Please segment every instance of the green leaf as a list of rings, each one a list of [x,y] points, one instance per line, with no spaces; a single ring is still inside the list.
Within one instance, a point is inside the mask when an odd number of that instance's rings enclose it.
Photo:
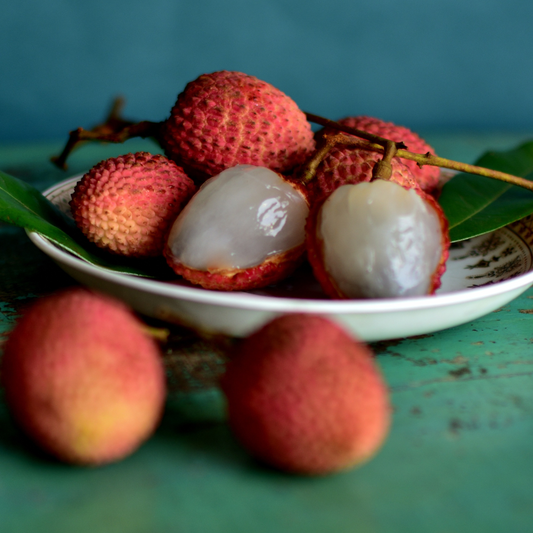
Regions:
[[[94,247],[82,236],[71,219],[65,215],[36,189],[29,184],[0,171],[0,220],[26,229],[42,235],[61,248],[94,265],[100,266],[117,272],[144,277],[166,277],[165,269],[160,260],[125,260],[108,256]]]
[[[490,178],[462,173],[453,177],[443,188],[439,201],[449,222],[451,242],[460,241],[493,231],[533,213],[533,192]],[[488,152],[476,161],[476,165],[497,170],[529,179],[533,181],[533,140],[509,151],[495,152]]]

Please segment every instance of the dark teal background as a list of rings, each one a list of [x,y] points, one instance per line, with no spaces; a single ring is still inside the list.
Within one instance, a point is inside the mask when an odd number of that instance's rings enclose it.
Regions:
[[[91,126],[102,118],[113,96],[123,94],[127,100],[126,114],[135,119],[164,120],[184,84],[202,73],[223,69],[243,71],[270,82],[294,98],[303,109],[335,119],[348,114],[369,114],[420,130],[533,130],[533,3],[522,0],[376,0],[368,2],[349,0],[154,0],[150,1],[130,0],[0,0],[0,142],[64,137],[70,128]]]

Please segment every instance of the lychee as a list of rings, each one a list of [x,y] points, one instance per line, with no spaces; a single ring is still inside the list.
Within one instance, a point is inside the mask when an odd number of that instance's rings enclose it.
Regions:
[[[344,185],[335,190],[328,198],[314,206],[306,224],[306,240],[309,259],[316,277],[327,294],[334,298],[394,298],[433,294],[440,285],[441,276],[444,272],[450,244],[447,221],[442,210],[433,197],[416,187],[408,189],[394,182],[379,179],[369,182]]]
[[[340,144],[332,149],[319,165],[315,174],[308,186],[315,201],[328,197],[333,191],[343,185],[371,181],[373,177],[373,169],[376,163],[382,159],[383,155],[378,152],[360,148],[350,148]],[[392,172],[390,180],[408,188],[414,188],[420,186],[410,170],[400,158],[394,157],[391,162]]]
[[[288,181],[280,174],[266,168],[249,165],[237,165],[206,181],[200,188],[177,218],[170,231],[164,254],[169,265],[180,275],[191,282],[208,289],[225,290],[243,290],[267,286],[285,277],[297,267],[303,259],[305,248],[305,223],[308,212],[308,204],[306,198],[297,185]]]
[[[423,139],[416,133],[406,127],[397,125],[391,122],[387,122],[377,118],[366,116],[350,116],[337,121],[341,124],[383,137],[395,142],[403,142],[409,151],[417,153],[435,155],[434,149]],[[403,159],[402,161],[411,171],[416,181],[423,190],[430,193],[434,191],[438,184],[440,175],[440,168],[430,165],[419,166],[415,161]],[[344,152],[348,148],[343,148]]]
[[[390,407],[387,389],[369,348],[351,337],[340,327],[328,319],[316,315],[295,314],[278,317],[243,341],[229,360],[221,385],[227,400],[229,424],[237,438],[252,455],[274,467],[290,472],[311,475],[326,474],[347,469],[368,460],[379,449],[387,434],[390,421]]]
[[[314,149],[313,133],[305,115],[291,98],[270,84],[255,77],[240,72],[220,71],[202,75],[188,84],[179,96],[167,120],[161,124],[160,140],[168,156],[204,179],[218,174],[224,170],[239,164],[249,164],[266,167],[278,172],[284,173],[304,162]]]
[[[8,337],[1,363],[1,373],[7,404],[17,422],[42,448],[63,461],[79,464],[96,465],[118,460],[131,453],[152,434],[161,416],[165,398],[165,375],[159,351],[155,342],[142,331],[141,324],[123,304],[107,297],[79,288],[74,288],[40,299],[27,310]]]
[[[153,155],[146,152],[139,152],[105,160],[93,167],[76,185],[70,204],[73,216],[78,227],[88,240],[107,251],[125,256],[143,258],[161,256],[168,229],[178,214],[196,190],[194,183],[176,163],[161,155]]]

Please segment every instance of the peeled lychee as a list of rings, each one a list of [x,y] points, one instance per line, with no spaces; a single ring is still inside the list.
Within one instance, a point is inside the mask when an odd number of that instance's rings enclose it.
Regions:
[[[28,309],[8,337],[1,363],[1,375],[7,403],[16,421],[42,448],[63,461],[79,464],[95,465],[118,460],[131,453],[152,434],[161,416],[165,398],[165,374],[157,345],[141,329],[141,324],[123,304],[104,296],[76,287],[41,299]]]
[[[305,161],[314,149],[313,133],[305,115],[291,98],[270,84],[242,72],[221,71],[202,75],[188,84],[179,96],[168,118],[161,126],[160,139],[167,155],[201,178],[217,175],[224,170],[239,164],[249,164],[266,167],[278,172],[286,172]]]
[[[351,127],[397,142],[403,142],[409,151],[422,154],[430,154],[435,155],[434,149],[423,139],[417,134],[408,128],[401,126],[372,117],[364,116],[356,116],[340,119],[339,123]],[[421,167],[414,161],[403,159],[401,160],[411,171],[416,181],[423,190],[430,193],[434,191],[438,184],[440,174],[440,170],[437,166],[425,165]]]
[[[73,216],[78,227],[88,239],[99,247],[116,254],[138,258],[155,257],[161,255],[168,230],[173,221],[196,190],[194,183],[176,163],[161,155],[154,155],[144,152],[137,152],[102,161],[85,174],[75,187],[70,204]]]
[[[229,424],[238,439],[253,456],[277,468],[290,472],[310,475],[325,474],[347,469],[368,460],[382,444],[388,431],[390,420],[390,407],[387,389],[369,348],[351,337],[340,327],[328,319],[313,315],[296,314],[278,317],[243,341],[230,359],[221,383],[227,402]]]
[[[306,198],[297,185],[289,182],[281,175],[264,167],[249,165],[237,165],[206,181],[180,214],[172,226],[164,252],[167,261],[174,271],[189,281],[208,289],[225,290],[244,290],[267,286],[285,277],[299,265],[305,252],[305,223],[308,212],[308,204]]]
[[[379,179],[374,181],[340,186],[324,201],[314,206],[306,224],[306,240],[309,259],[316,277],[327,294],[334,298],[394,298],[433,294],[440,285],[450,246],[447,221],[442,210],[433,197],[417,188],[407,189],[396,183]]]

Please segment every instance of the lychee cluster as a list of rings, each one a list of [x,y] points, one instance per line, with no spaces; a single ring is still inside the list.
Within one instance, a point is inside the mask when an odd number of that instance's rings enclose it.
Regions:
[[[140,152],[103,161],[88,172],[76,186],[71,203],[73,216],[82,233],[94,244],[116,254],[134,258],[163,257],[175,273],[191,283],[212,290],[248,290],[269,286],[288,276],[308,257],[316,276],[329,296],[336,298],[384,298],[431,294],[439,287],[448,252],[447,224],[443,212],[428,192],[435,189],[440,169],[390,156],[391,173],[388,187],[378,184],[373,171],[386,155],[367,147],[338,144],[322,158],[310,180],[302,178],[308,164],[318,155],[309,122],[293,100],[270,84],[243,73],[222,71],[200,76],[185,87],[171,111],[169,118],[159,125],[159,136],[168,157]],[[426,142],[406,128],[369,117],[347,117],[339,124],[406,143],[410,149],[433,154]],[[344,204],[337,201],[343,193]]]
[[[120,460],[132,453],[154,433],[162,416],[166,395],[166,385],[162,352],[136,316],[122,303],[103,295],[80,288],[73,288],[39,299],[25,312],[9,335],[0,364],[0,371],[6,402],[15,421],[42,449],[59,460],[78,465],[99,465]],[[390,422],[390,407],[387,388],[370,350],[329,319],[311,315],[297,314],[278,317],[239,343],[228,343],[228,363],[220,385],[227,401],[229,423],[237,438],[253,456],[279,469],[306,475],[322,475],[350,468],[367,460],[375,454],[386,438]]]

